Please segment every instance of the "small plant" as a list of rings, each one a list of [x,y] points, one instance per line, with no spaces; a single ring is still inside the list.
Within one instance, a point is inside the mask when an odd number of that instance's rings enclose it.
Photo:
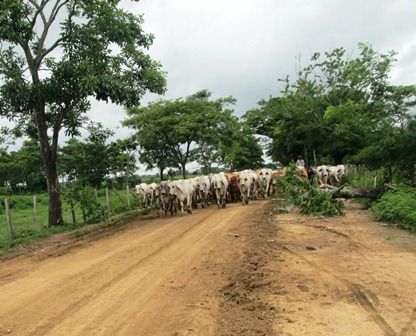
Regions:
[[[75,212],[75,208],[77,205],[81,209],[84,223],[88,223],[97,222],[105,219],[106,215],[106,211],[105,207],[101,206],[97,199],[93,188],[88,186],[82,186],[78,183],[75,182],[68,185],[62,195],[65,200],[69,203],[71,207],[71,211],[74,224],[76,223]]]
[[[321,191],[314,187],[306,180],[301,179],[296,174],[296,165],[290,165],[286,172],[285,176],[277,179],[278,186],[282,188],[287,202],[300,208],[302,214],[321,216],[330,216],[343,215],[343,203],[337,200],[333,199],[330,193]]]

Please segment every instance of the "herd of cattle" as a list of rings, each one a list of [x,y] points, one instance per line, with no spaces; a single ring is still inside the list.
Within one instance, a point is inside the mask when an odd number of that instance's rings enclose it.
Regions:
[[[192,214],[192,208],[198,207],[198,203],[204,208],[209,206],[210,203],[216,203],[219,208],[225,208],[227,203],[241,201],[243,205],[248,204],[250,200],[262,198],[267,199],[274,191],[274,184],[276,177],[285,175],[286,168],[275,170],[264,168],[255,171],[251,170],[244,170],[240,172],[211,174],[207,176],[201,176],[188,179],[184,179],[171,181],[163,181],[159,184],[153,183],[148,184],[144,183],[135,186],[135,191],[144,206],[147,207],[152,204],[157,204],[162,214],[167,215],[168,213],[175,214],[179,208],[182,213],[186,211]],[[321,185],[334,184],[339,183],[345,174],[345,165],[339,165],[337,166],[319,166],[315,168],[306,169],[303,167],[297,167],[296,174],[301,178],[316,181]]]

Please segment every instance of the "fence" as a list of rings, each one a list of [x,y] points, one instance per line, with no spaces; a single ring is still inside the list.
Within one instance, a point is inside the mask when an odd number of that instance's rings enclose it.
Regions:
[[[66,225],[57,227],[47,228],[48,216],[48,197],[47,193],[34,195],[16,195],[0,196],[1,203],[0,208],[0,254],[2,249],[6,248],[19,243],[47,236],[52,233],[68,230],[68,228],[76,228],[94,220],[96,218],[96,222],[115,214],[125,213],[131,210],[141,209],[138,199],[127,187],[126,190],[107,189],[93,190],[93,196],[96,206],[93,210],[97,210],[97,213],[88,214],[86,209],[82,209],[80,203],[72,202],[61,198],[62,204],[63,219]]]

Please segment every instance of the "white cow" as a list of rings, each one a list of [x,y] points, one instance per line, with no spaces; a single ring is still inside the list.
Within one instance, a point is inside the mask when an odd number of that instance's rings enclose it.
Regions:
[[[329,166],[327,167],[329,178],[330,185],[331,184],[335,184],[335,183],[339,184],[340,183],[342,178],[345,174],[345,166],[343,165],[339,165],[335,166]]]
[[[158,184],[154,183],[150,183],[152,184],[149,184],[149,186],[151,194],[151,203],[154,204],[156,199],[156,191],[158,187]]]
[[[184,213],[184,209],[186,205],[187,213],[192,213],[192,199],[194,191],[194,185],[193,181],[187,180],[178,180],[176,181],[172,181],[170,188],[170,194],[179,204],[182,213]]]
[[[324,165],[323,165],[316,167],[316,175],[318,179],[319,184],[321,185],[325,184],[328,184],[329,175],[328,166]]]
[[[259,192],[266,200],[269,195],[269,191],[271,190],[272,173],[272,170],[270,169],[264,168],[257,171],[258,184],[259,188]]]
[[[170,194],[170,187],[172,182],[168,181],[162,181],[156,189],[156,197],[158,204],[160,210],[163,215],[167,215],[167,214],[170,209],[172,216],[173,214],[176,209],[173,209],[173,205],[172,198]]]
[[[137,195],[142,202],[144,207],[146,208],[150,204],[152,193],[152,192],[149,185],[145,183],[141,183],[141,184],[135,186],[135,190]]]
[[[198,194],[201,201],[201,205],[203,208],[208,207],[209,191],[210,193],[211,186],[211,182],[208,176],[202,176],[198,177]]]
[[[197,205],[199,193],[199,179],[198,177],[194,177],[187,180],[191,185],[193,190],[192,199],[192,206],[196,208],[197,208]]]
[[[254,185],[257,184],[255,177],[256,174],[252,171],[248,170],[245,170],[239,173],[238,184],[241,196],[242,204],[244,205],[249,203],[250,196],[251,196],[254,189]]]
[[[226,207],[226,199],[228,187],[228,181],[224,173],[222,172],[218,174],[212,174],[210,175],[211,179],[211,188],[213,189],[216,196],[218,209],[219,208],[221,207],[224,208]]]

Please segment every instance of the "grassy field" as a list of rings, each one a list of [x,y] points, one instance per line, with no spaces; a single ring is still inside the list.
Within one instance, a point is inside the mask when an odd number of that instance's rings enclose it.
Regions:
[[[10,248],[19,244],[25,243],[52,235],[52,234],[72,230],[79,227],[84,226],[81,209],[77,206],[75,207],[76,219],[76,223],[73,223],[70,206],[67,202],[63,201],[63,217],[66,225],[49,228],[47,227],[48,215],[48,195],[44,193],[36,195],[37,201],[37,220],[35,223],[33,208],[33,195],[16,195],[8,196],[0,195],[0,199],[3,205],[0,208],[0,255],[6,252]],[[119,214],[129,211],[127,200],[127,190],[119,191],[109,190],[109,199],[111,212],[110,215]],[[10,240],[7,225],[4,207],[4,199],[6,198],[14,204],[11,210],[11,218],[15,236],[13,240]],[[129,196],[130,202],[130,210],[140,210],[142,209],[136,196],[131,192]],[[98,190],[98,201],[102,206],[106,205],[105,189]]]

